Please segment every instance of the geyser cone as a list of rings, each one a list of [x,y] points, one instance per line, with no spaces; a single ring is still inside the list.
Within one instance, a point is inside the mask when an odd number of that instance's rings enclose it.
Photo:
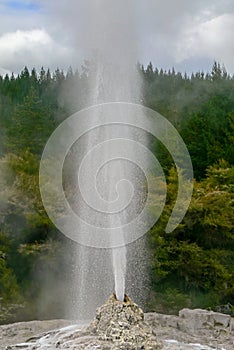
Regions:
[[[110,349],[127,349],[132,350],[143,349],[147,350],[154,349],[160,349],[161,347],[153,334],[151,329],[144,321],[144,314],[141,308],[136,304],[125,294],[124,301],[120,301],[116,299],[116,295],[113,293],[105,304],[98,308],[96,312],[96,318],[90,324],[87,329],[88,332],[97,336],[104,348],[104,345],[111,345]]]

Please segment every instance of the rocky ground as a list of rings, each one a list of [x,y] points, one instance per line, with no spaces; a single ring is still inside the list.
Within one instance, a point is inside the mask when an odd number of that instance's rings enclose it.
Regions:
[[[17,350],[15,349],[40,350],[83,349],[90,350],[94,349],[113,350],[138,350],[142,349],[149,350],[153,349],[172,350],[209,350],[213,349],[222,350],[234,350],[234,318],[224,314],[198,309],[194,310],[184,309],[180,311],[179,316],[167,315],[152,313],[143,314],[142,310],[129,299],[123,303],[116,301],[112,295],[107,303],[97,309],[96,317],[88,326],[76,325],[72,325],[70,321],[62,320],[40,321],[24,322],[1,326],[0,329],[0,350]]]

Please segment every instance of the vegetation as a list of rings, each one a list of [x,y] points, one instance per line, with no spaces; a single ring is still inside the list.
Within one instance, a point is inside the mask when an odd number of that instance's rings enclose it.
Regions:
[[[153,67],[151,63],[146,67],[138,67],[143,80],[143,104],[167,117],[176,127],[182,136],[189,150],[194,168],[194,192],[190,207],[183,221],[174,232],[169,234],[164,232],[177,194],[177,177],[172,160],[167,152],[159,142],[152,140],[152,147],[164,169],[167,176],[168,191],[165,209],[159,221],[149,232],[149,244],[152,251],[151,272],[151,291],[150,308],[164,312],[175,312],[182,307],[209,307],[214,309],[223,304],[234,305],[234,219],[233,214],[234,196],[234,77],[229,76],[223,67],[215,62],[210,73],[205,74],[201,72],[187,76],[173,70],[166,72]],[[50,262],[50,269],[58,273],[64,245],[64,239],[56,230],[48,218],[41,202],[38,179],[38,172],[41,153],[50,134],[59,123],[70,114],[86,106],[87,88],[89,84],[89,66],[85,65],[81,73],[70,70],[65,74],[58,69],[52,74],[42,68],[38,74],[34,68],[30,73],[26,66],[19,76],[0,76],[0,149],[1,153],[0,168],[0,322],[37,317],[36,301],[40,293],[40,279],[46,262]],[[62,316],[52,308],[44,312],[43,317],[57,317]]]

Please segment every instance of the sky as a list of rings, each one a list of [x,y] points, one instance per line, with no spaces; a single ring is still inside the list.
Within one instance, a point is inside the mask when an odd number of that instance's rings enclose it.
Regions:
[[[234,0],[120,0],[116,1],[110,0],[16,0],[12,1],[0,0],[0,74],[13,72],[18,73],[26,66],[40,70],[41,66],[54,70],[58,67],[65,70],[71,65],[75,69],[80,67],[82,63],[100,49],[101,54],[112,60],[120,61],[128,59],[145,64],[152,62],[154,66],[167,70],[173,67],[178,71],[189,73],[199,71],[210,71],[215,59],[225,66],[229,74],[234,74]]]

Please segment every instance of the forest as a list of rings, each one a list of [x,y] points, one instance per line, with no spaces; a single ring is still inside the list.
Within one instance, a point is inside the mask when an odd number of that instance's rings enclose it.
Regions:
[[[146,66],[138,65],[138,70],[143,82],[141,103],[165,116],[178,130],[189,150],[194,170],[194,191],[190,206],[181,224],[171,233],[165,233],[165,228],[171,213],[177,192],[177,174],[172,160],[163,145],[155,139],[150,146],[162,165],[166,175],[168,190],[165,208],[159,220],[147,234],[151,259],[149,268],[150,280],[150,293],[146,309],[168,313],[176,313],[183,307],[200,307],[234,314],[234,139],[234,76],[230,76],[218,62],[214,62],[210,72],[199,72],[189,75],[172,70],[166,71],[158,69],[150,63]],[[41,284],[47,270],[62,280],[66,278],[66,264],[63,250],[65,245],[70,244],[63,235],[59,233],[48,218],[43,206],[40,195],[38,174],[41,155],[46,142],[53,131],[62,121],[73,113],[87,106],[87,92],[90,76],[90,66],[87,61],[78,72],[69,68],[65,73],[59,69],[53,72],[42,69],[38,72],[25,67],[19,75],[10,75],[0,76],[0,250],[0,323],[39,318],[47,318],[64,317],[63,310],[59,308],[59,296],[50,303],[50,307],[45,310],[38,311],[37,302],[43,295]]]

